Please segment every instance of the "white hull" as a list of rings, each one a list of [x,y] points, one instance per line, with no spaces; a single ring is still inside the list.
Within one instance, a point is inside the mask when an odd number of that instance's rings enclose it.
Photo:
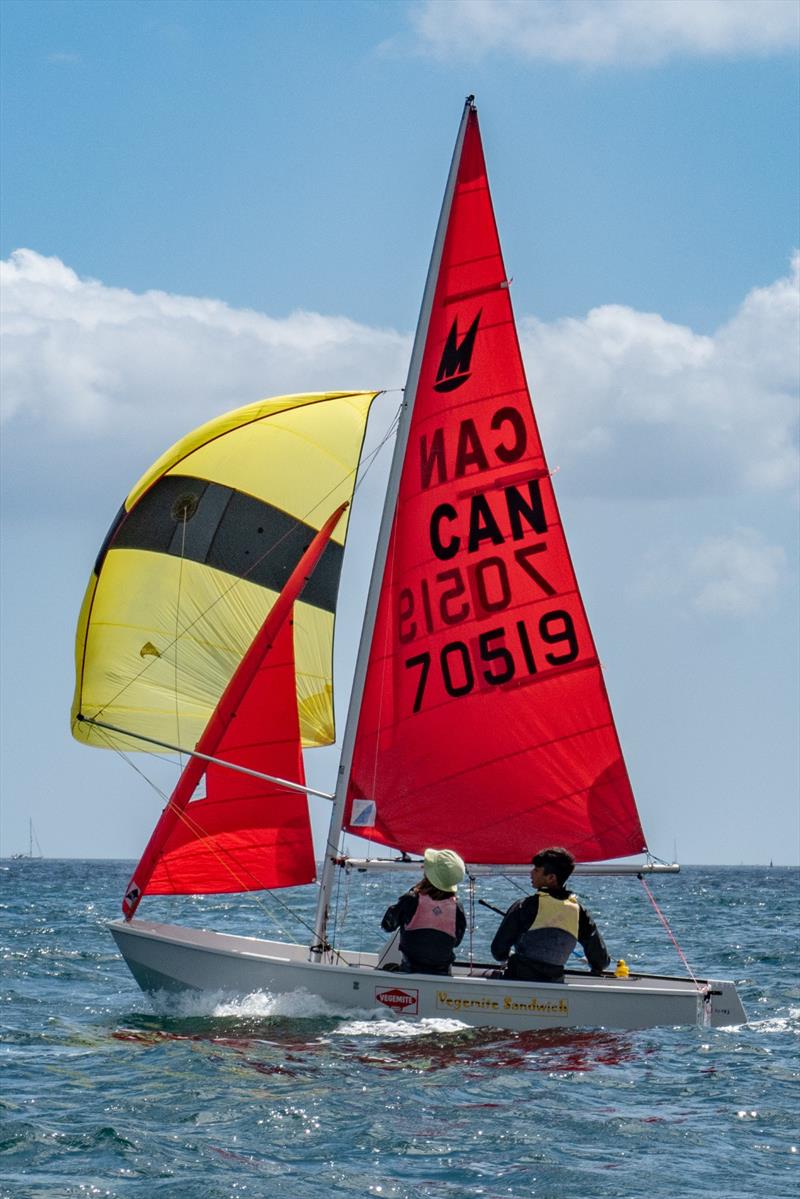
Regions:
[[[482,967],[471,976],[468,966],[456,966],[452,977],[394,973],[377,969],[376,954],[343,953],[336,964],[309,962],[306,946],[142,921],[114,921],[108,926],[137,982],[146,993],[169,992],[211,993],[240,998],[258,991],[282,994],[303,990],[345,1010],[363,1009],[415,1020],[433,1017],[455,1018],[472,1026],[488,1026],[520,1031],[564,1027],[598,1027],[628,1029],[681,1025],[726,1026],[745,1022],[746,1016],[732,982],[703,980],[699,983],[661,976],[601,977],[575,973],[556,985],[485,978]]]

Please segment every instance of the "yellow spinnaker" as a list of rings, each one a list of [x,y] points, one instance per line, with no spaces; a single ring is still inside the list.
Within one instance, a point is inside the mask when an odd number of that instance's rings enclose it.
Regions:
[[[190,747],[196,743],[220,696],[305,546],[337,506],[352,496],[369,408],[377,392],[337,392],[277,397],[248,405],[206,423],[169,449],[132,489],[104,544],[83,601],[76,637],[76,686],[70,718],[75,738],[102,747],[142,749],[141,743],[76,720],[78,716],[93,717],[149,737]],[[324,745],[333,742],[332,648],[335,602],[347,523],[345,514],[294,611],[294,634],[300,728],[304,746]]]

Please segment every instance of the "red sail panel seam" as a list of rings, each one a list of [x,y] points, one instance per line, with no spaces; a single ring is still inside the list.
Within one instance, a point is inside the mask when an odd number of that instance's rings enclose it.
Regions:
[[[611,722],[603,722],[594,726],[540,742],[532,742],[520,749],[486,758],[481,764],[482,768],[528,754],[545,748],[594,735],[612,726]],[[475,767],[469,766],[461,770],[448,774],[436,775],[437,784],[450,783],[462,776],[471,774]],[[404,788],[404,799],[407,803],[408,798],[426,791],[425,785],[415,788]],[[583,787],[571,792],[566,792],[559,799],[583,793],[589,788]]]
[[[509,282],[506,278],[505,279],[472,289],[456,293],[443,297],[441,301],[442,305],[448,305],[478,296],[505,289],[509,286]],[[502,321],[498,321],[491,324],[487,324],[482,331],[496,327],[501,324],[509,322]]]
[[[528,814],[571,800],[575,800],[591,791],[590,785],[541,799],[515,811],[514,816],[517,817],[523,813]],[[510,818],[508,812],[493,822],[482,821],[480,825],[471,826],[468,822],[466,811],[462,808],[463,829],[476,828],[487,829],[500,826]],[[506,757],[511,757],[542,748],[542,745],[535,745],[511,755],[498,756],[494,759],[487,759],[483,766],[490,766],[495,762],[502,761]],[[436,782],[451,784],[457,777],[469,771],[463,771],[453,775],[441,776]],[[404,799],[407,805],[411,797],[423,793],[424,789],[419,788],[405,792]],[[623,763],[617,770],[618,774],[625,774]],[[599,731],[606,726],[600,726],[595,730],[588,731]],[[582,732],[573,736],[583,736]],[[567,740],[570,738],[563,738],[559,740]],[[594,831],[592,838],[597,835]]]
[[[449,418],[460,411],[474,409],[483,404],[512,397],[521,396],[527,399],[527,392],[522,388],[509,388],[493,392],[488,391],[457,402],[451,398],[446,410],[437,409],[427,414],[421,414],[415,426],[419,431],[423,431],[426,427],[432,424],[439,424],[445,416]],[[532,421],[532,428],[536,432],[536,424]],[[540,445],[540,440],[537,432],[537,441]],[[543,457],[541,451],[538,456]]]
[[[622,825],[622,819],[618,818],[610,823],[598,826],[590,833],[583,837],[579,838],[574,841],[574,846],[579,846],[587,842],[591,842],[599,839],[603,837],[608,833],[614,831]],[[629,850],[631,854],[642,853],[647,851],[647,847],[642,837],[642,844],[636,841],[637,848]]]
[[[510,819],[517,820],[523,816],[528,816],[571,801],[581,801],[581,798],[591,792],[591,785],[583,788],[569,792],[564,792],[532,803],[523,808],[516,809],[512,814],[507,813],[492,822],[477,824],[471,824],[465,819],[463,827],[465,831],[472,831],[503,827]],[[620,821],[616,820],[600,828],[595,828],[588,834],[578,839],[572,834],[573,843],[580,844],[597,839],[600,835],[619,826]]]
[[[537,470],[518,472],[513,475],[504,475],[491,481],[487,484],[485,480],[481,482],[476,478],[475,485],[455,493],[457,499],[468,498],[476,494],[482,494],[489,490],[500,490],[519,482],[527,482],[550,477],[550,470],[546,466]],[[548,525],[548,532],[552,529],[556,525]]]
[[[480,476],[470,476],[474,481],[474,486],[455,492],[455,499],[468,499],[474,495],[503,489],[514,484],[551,478],[553,472],[545,465],[541,468],[523,471],[512,475],[504,475],[496,479],[487,481]],[[408,488],[407,500],[416,500],[429,494],[432,488],[412,490]],[[554,519],[547,526],[547,532],[561,528],[561,523],[559,519]],[[435,561],[432,557],[429,561]]]
[[[457,259],[451,259],[446,268],[448,272],[454,270],[459,270],[465,267],[487,262],[496,261],[502,263],[502,256],[494,250],[488,253],[469,257],[464,257]],[[443,290],[444,284],[440,279],[439,290]],[[441,303],[441,294],[436,298]]]
[[[469,631],[467,639],[476,637],[485,624],[494,620],[499,621],[512,616],[526,608],[537,608],[542,605],[578,596],[577,586],[568,588],[537,597],[526,595],[519,601],[501,609],[473,614],[461,621],[440,621],[426,631],[426,635],[421,635],[403,643],[404,652],[427,643],[430,633],[434,631],[442,633],[449,632],[455,635],[458,631],[466,632],[465,625]],[[561,667],[555,664],[548,662],[533,673],[532,677],[543,674],[552,677],[557,671],[561,673],[569,669],[601,664],[595,652],[591,657],[578,659],[574,664],[568,663]]]

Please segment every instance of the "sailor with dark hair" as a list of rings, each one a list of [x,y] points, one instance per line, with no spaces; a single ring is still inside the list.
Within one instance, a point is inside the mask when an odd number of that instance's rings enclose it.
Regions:
[[[389,933],[401,928],[399,946],[402,956],[401,971],[411,973],[450,974],[456,947],[462,941],[466,928],[465,912],[456,897],[458,883],[464,879],[465,867],[460,855],[449,849],[426,849],[424,853],[424,878],[385,912],[381,927]]]
[[[593,974],[601,974],[611,962],[606,947],[591,917],[565,885],[574,868],[574,857],[563,847],[551,847],[540,851],[532,858],[531,882],[537,893],[517,901],[509,907],[492,942],[491,953],[496,960],[507,961],[503,976],[507,978],[541,982],[561,982],[564,976],[564,967],[577,943],[581,944]]]

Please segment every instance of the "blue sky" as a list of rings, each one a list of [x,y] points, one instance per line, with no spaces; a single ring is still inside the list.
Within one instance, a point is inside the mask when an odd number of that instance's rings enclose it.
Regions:
[[[17,3],[2,5],[3,513],[3,762],[0,852],[25,848],[29,814],[48,855],[136,856],[161,803],[119,759],[83,749],[68,738],[73,629],[90,564],[124,493],[161,450],[194,423],[267,394],[342,386],[401,388],[455,132],[465,94],[476,93],[496,209],[528,373],[570,541],[651,848],[689,862],[798,861],[797,483],[798,7],[793,0],[664,2],[454,0],[425,3]],[[370,528],[367,520],[350,557],[349,614],[337,659],[340,726]],[[325,751],[308,765],[317,784],[332,786],[336,754]]]

